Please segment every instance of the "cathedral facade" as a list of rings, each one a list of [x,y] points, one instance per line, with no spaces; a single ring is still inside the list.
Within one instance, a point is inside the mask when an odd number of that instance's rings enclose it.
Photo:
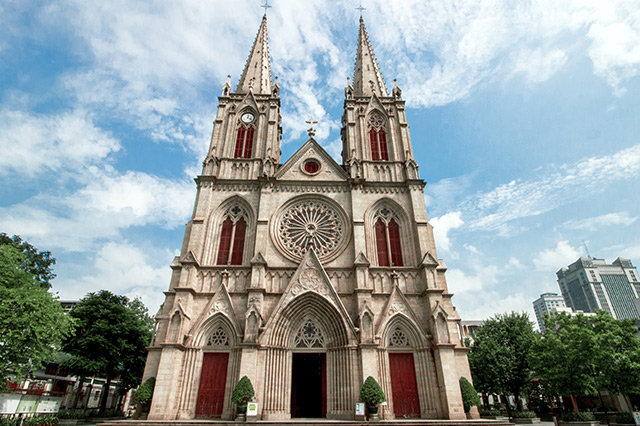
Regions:
[[[196,179],[197,194],[192,218],[187,225],[181,255],[170,264],[174,274],[159,314],[143,378],[157,378],[149,419],[235,418],[232,390],[241,377],[247,375],[255,387],[259,419],[321,418],[353,419],[361,386],[368,375],[378,379],[388,399],[381,412],[383,418],[461,419],[465,417],[458,381],[461,376],[470,378],[467,351],[461,341],[460,320],[447,289],[444,262],[437,257],[432,227],[428,222],[424,198],[424,181],[419,177],[400,89],[396,83],[389,94],[361,18],[353,81],[346,84],[342,124],[342,166],[332,159],[311,135],[290,159],[280,164],[281,121],[279,83],[272,80],[265,15],[238,85],[234,90],[228,79],[223,87],[202,174]]]

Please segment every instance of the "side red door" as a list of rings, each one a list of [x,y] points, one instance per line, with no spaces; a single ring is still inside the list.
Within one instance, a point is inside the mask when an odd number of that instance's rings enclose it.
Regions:
[[[227,370],[229,353],[204,353],[198,396],[196,407],[196,417],[213,418],[220,418],[222,415],[224,403]]]
[[[413,354],[409,353],[389,353],[389,363],[393,401],[394,413],[396,418],[420,418],[420,410],[418,392],[414,365]]]

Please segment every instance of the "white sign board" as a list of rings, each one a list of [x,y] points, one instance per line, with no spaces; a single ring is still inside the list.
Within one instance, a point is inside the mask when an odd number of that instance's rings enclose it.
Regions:
[[[13,414],[15,413],[21,399],[21,395],[12,394],[6,393],[2,393],[0,396],[0,414]]]
[[[364,416],[365,414],[365,403],[359,402],[360,403],[356,403],[356,410],[355,412],[356,416]]]
[[[38,404],[36,412],[39,413],[57,413],[62,401],[62,397],[41,397],[41,398]]]
[[[256,402],[249,402],[247,405],[247,416],[257,416],[258,414],[258,403]]]
[[[19,414],[22,413],[35,413],[38,404],[39,396],[35,395],[23,395],[17,408],[15,412]]]
[[[633,414],[634,420],[636,425],[640,425],[640,412],[633,412]]]

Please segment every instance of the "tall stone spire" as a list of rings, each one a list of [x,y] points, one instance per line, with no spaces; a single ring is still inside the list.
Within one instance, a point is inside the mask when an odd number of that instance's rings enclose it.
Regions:
[[[356,57],[354,76],[354,96],[371,96],[374,92],[379,96],[385,97],[389,96],[381,73],[365,28],[363,17],[360,17],[360,23],[358,45]]]
[[[236,93],[247,93],[251,90],[256,94],[271,94],[271,75],[267,29],[267,17],[265,13],[263,17],[262,22],[237,88]]]

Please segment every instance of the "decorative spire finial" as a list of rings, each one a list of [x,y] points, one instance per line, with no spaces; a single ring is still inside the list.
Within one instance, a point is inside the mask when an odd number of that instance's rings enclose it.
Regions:
[[[367,9],[362,6],[362,0],[360,0],[359,5],[360,6],[354,9],[359,10],[360,14],[360,17],[362,17],[362,11]]]
[[[310,119],[305,122],[305,123],[309,124],[310,128],[307,130],[310,138],[313,138],[315,135],[316,130],[314,127],[314,125],[318,124],[318,121],[311,117]]]
[[[265,4],[261,6],[261,7],[265,9],[265,13],[264,13],[266,17],[267,12],[267,9],[273,7],[268,4],[269,0],[265,0]]]

